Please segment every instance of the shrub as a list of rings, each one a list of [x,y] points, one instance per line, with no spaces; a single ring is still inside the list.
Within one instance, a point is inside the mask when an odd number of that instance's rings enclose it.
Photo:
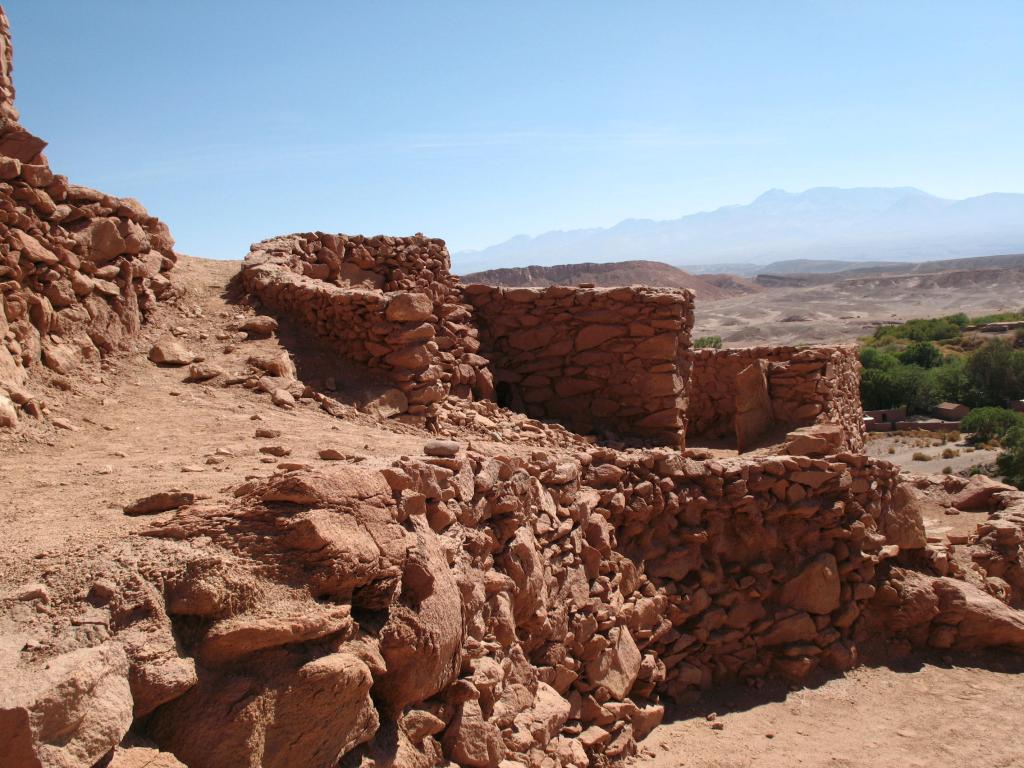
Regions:
[[[932,368],[938,366],[942,360],[942,355],[939,349],[931,341],[922,341],[912,344],[899,354],[898,358],[899,362],[905,365],[916,365],[926,369]]]
[[[947,465],[947,466],[942,469],[942,474],[949,475],[953,473],[953,471],[952,467]]]
[[[942,458],[947,459],[951,459],[956,457],[960,455],[959,451],[951,448],[946,448],[942,453]]]
[[[921,452],[915,452],[912,456],[912,461],[918,461],[922,462],[929,461],[933,458],[931,456],[925,453]]]
[[[693,346],[698,349],[704,348],[721,349],[722,347],[722,340],[720,336],[704,336],[696,339]]]
[[[981,443],[1000,438],[1012,428],[1019,425],[1024,425],[1024,415],[1004,408],[994,407],[984,407],[974,409],[961,421],[961,429],[966,432],[973,433],[972,442]]]
[[[1002,440],[1003,451],[997,458],[997,469],[1007,482],[1019,488],[1024,488],[1024,425],[1017,425],[1007,431]]]

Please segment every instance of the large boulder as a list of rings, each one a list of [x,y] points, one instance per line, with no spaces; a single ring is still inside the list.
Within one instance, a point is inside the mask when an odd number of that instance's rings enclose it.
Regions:
[[[891,508],[884,512],[881,519],[881,528],[888,544],[898,545],[902,550],[923,549],[927,543],[924,521],[925,515],[934,518],[944,514],[944,509],[936,502],[932,500],[921,490],[903,482],[896,488]]]
[[[132,699],[129,683],[129,663],[123,647],[119,643],[107,642],[97,646],[76,650],[50,659],[43,670],[8,669],[9,659],[0,660],[0,669],[4,682],[0,689],[0,765],[21,768],[76,768],[93,765],[120,742],[132,723]]]
[[[368,666],[353,653],[340,652],[303,662],[300,655],[279,651],[262,655],[257,663],[220,673],[206,672],[192,691],[153,712],[146,728],[161,749],[172,752],[191,768],[332,768],[347,751],[373,737],[378,725],[377,714],[369,695],[372,679]]]

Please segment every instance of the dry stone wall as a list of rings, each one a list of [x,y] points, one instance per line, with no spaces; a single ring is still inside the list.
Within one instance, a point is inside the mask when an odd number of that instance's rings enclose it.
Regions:
[[[605,289],[552,286],[544,288],[503,288],[470,284],[465,289],[466,300],[474,306],[474,316],[481,332],[482,352],[492,362],[500,403],[538,418],[556,420],[579,432],[612,431],[620,435],[645,438],[679,446],[686,431],[686,388],[689,377],[690,336],[693,320],[693,293],[688,291],[631,287]]]
[[[526,457],[459,453],[448,458],[406,457],[384,466],[301,470],[246,484],[237,503],[196,505],[153,523],[118,568],[103,564],[104,578],[118,585],[100,600],[111,611],[112,647],[122,660],[107,675],[123,680],[138,731],[194,768],[250,765],[258,744],[260,765],[300,768],[334,765],[427,767],[449,759],[455,765],[494,768],[507,759],[526,765],[581,768],[628,755],[663,716],[666,697],[684,702],[719,681],[779,675],[798,680],[820,665],[844,669],[856,662],[860,613],[874,594],[875,565],[883,558],[896,469],[884,462],[846,454],[816,461],[797,456],[723,462],[688,460],[675,451],[593,449],[572,454],[540,451]]]
[[[736,377],[749,366],[763,360],[768,361],[767,377],[774,421],[781,426],[799,426],[831,422],[843,427],[845,448],[852,450],[863,449],[865,435],[859,389],[859,360],[854,346],[806,347],[758,347],[735,349],[700,349],[694,351],[689,400],[689,435],[695,436],[707,435],[717,437],[733,434],[737,394]]]
[[[448,272],[448,255],[443,242],[418,236],[406,238],[346,236],[311,233],[278,238],[253,245],[241,272],[246,290],[275,312],[292,318],[338,349],[345,357],[387,374],[402,394],[398,409],[413,416],[432,419],[438,403],[451,394],[462,398],[493,396],[492,382],[486,359],[478,354],[477,330],[470,325],[470,309],[461,302],[456,280]]]
[[[171,294],[171,285],[164,275],[175,263],[173,240],[166,226],[133,199],[122,199],[69,183],[66,177],[52,173],[42,150],[46,145],[19,125],[11,77],[12,51],[7,18],[0,9],[0,244],[0,396],[1,426],[13,426],[19,415],[10,404],[17,404],[23,412],[40,415],[40,405],[28,385],[30,371],[42,365],[59,374],[70,374],[83,362],[94,361],[117,348],[133,336],[157,300]]]

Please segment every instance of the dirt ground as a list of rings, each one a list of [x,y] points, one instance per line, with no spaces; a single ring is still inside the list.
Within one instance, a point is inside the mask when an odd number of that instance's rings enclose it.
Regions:
[[[332,447],[372,464],[419,451],[429,434],[403,424],[387,425],[357,413],[346,419],[334,418],[306,399],[290,412],[273,407],[268,396],[235,385],[184,383],[185,369],[156,367],[145,358],[152,342],[173,332],[187,347],[231,374],[244,370],[248,356],[280,349],[278,338],[245,342],[234,329],[243,310],[229,301],[228,284],[239,263],[183,258],[174,273],[186,292],[178,307],[161,308],[133,350],[108,362],[92,379],[75,380],[70,393],[53,384],[33,386],[47,400],[52,416],[64,419],[69,429],[29,421],[18,434],[0,440],[0,529],[0,588],[51,578],[56,564],[152,524],[152,517],[126,518],[122,506],[144,495],[175,488],[214,498],[225,497],[248,477],[270,475],[281,462],[318,463],[318,449]],[[1024,766],[1018,736],[1024,715],[1024,686],[1014,661],[994,657],[971,663],[958,659],[955,666],[928,663],[909,670],[863,667],[844,677],[792,693],[784,688],[726,690],[656,730],[644,744],[651,756],[638,758],[637,765],[782,768],[786,766]],[[334,373],[340,381],[353,378],[341,360],[322,359],[317,374]],[[949,526],[971,526],[967,516],[929,521],[929,534]],[[275,444],[292,450],[286,458],[268,457],[258,449]],[[279,438],[256,439],[256,428],[281,430]],[[704,715],[716,711],[723,730],[713,730]],[[511,450],[510,446],[477,442],[478,449]]]
[[[923,437],[907,435],[890,435],[882,433],[876,433],[869,438],[866,450],[867,455],[884,459],[898,465],[906,471],[918,474],[938,474],[948,467],[955,474],[968,471],[973,466],[994,464],[999,451],[977,448],[964,439],[943,442],[941,437]],[[928,460],[914,459],[915,454],[929,456]],[[942,456],[945,451],[955,454],[947,457]]]
[[[1018,768],[1024,764],[1019,738],[1024,699],[1020,675],[1024,670],[1024,659],[1010,656],[991,656],[982,661],[963,659],[951,664],[936,660],[923,663],[911,660],[896,667],[860,667],[840,678],[828,679],[819,685],[791,691],[781,686],[770,686],[758,691],[742,688],[724,691],[702,701],[699,707],[674,714],[678,719],[662,726],[646,739],[635,764],[647,768],[924,768]]]

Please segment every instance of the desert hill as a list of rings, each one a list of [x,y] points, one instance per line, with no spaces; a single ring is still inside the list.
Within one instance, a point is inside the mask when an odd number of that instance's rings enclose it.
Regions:
[[[619,262],[567,264],[496,269],[462,275],[464,283],[482,283],[501,286],[540,287],[551,285],[575,285],[588,282],[599,287],[638,285],[692,289],[700,299],[711,300],[757,292],[763,289],[752,281],[726,274],[696,275],[662,262],[641,260]]]

